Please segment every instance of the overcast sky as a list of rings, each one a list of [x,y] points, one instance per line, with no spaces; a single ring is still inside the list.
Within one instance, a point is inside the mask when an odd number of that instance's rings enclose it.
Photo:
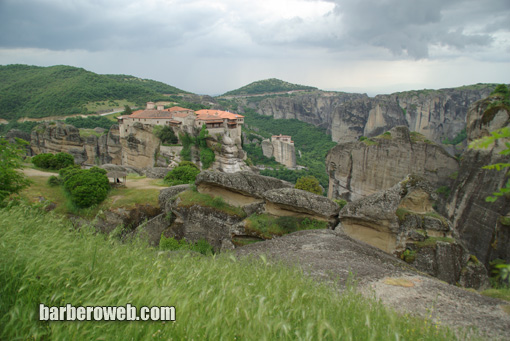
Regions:
[[[0,65],[18,63],[45,66],[61,64],[76,66],[98,73],[125,74],[161,81],[195,93],[217,95],[258,80],[273,78],[324,89],[375,94],[414,89],[451,87],[477,83],[510,83],[510,0],[504,0],[0,0]]]

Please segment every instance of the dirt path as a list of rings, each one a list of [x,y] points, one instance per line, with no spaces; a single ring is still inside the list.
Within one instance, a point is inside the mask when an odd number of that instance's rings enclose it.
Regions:
[[[158,189],[160,190],[166,187],[162,186],[159,186],[152,184],[155,179],[143,178],[141,179],[128,179],[126,183],[126,187],[132,189],[130,188],[137,189]],[[53,175],[58,175],[57,173],[51,172],[47,172],[30,168],[26,168],[22,170],[26,176],[31,177],[36,177],[34,176],[43,177],[49,177]]]

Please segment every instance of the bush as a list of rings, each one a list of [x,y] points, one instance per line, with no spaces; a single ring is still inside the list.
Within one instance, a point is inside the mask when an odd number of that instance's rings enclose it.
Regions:
[[[70,154],[62,152],[56,153],[58,154],[46,153],[38,154],[32,158],[32,163],[36,166],[40,168],[46,169],[59,170],[70,166],[74,164],[74,157]]]
[[[168,126],[154,126],[153,131],[154,135],[160,139],[163,144],[176,144],[178,143],[178,139],[174,132],[172,128]]]
[[[61,180],[56,176],[53,175],[48,178],[48,185],[53,186],[51,187],[59,186],[61,184]]]
[[[313,176],[306,176],[298,179],[294,188],[304,190],[315,194],[322,195],[323,191],[323,189],[320,184],[318,180]]]
[[[342,199],[336,199],[332,200],[340,207],[341,210],[348,202],[346,200]]]
[[[64,188],[70,196],[70,199],[73,204],[80,208],[86,208],[101,203],[107,196],[109,188],[109,181],[106,175],[106,170],[95,167],[88,170],[71,167],[68,167],[61,172]]]
[[[210,149],[206,147],[206,148],[201,149],[200,154],[200,160],[202,163],[203,170],[204,169],[206,169],[210,167],[215,160],[215,156],[214,152]]]
[[[159,245],[161,250],[167,250],[171,251],[180,250],[188,250],[198,252],[205,255],[209,255],[214,254],[214,250],[212,246],[204,239],[199,239],[196,243],[188,242],[184,239],[178,240],[171,237],[167,238],[162,234],[160,239],[160,243]]]
[[[20,139],[16,139],[16,142],[12,144],[8,141],[0,137],[0,204],[2,204],[3,200],[11,194],[13,193],[17,193],[29,185],[29,181],[25,177],[23,173],[18,170],[22,168],[21,158],[25,153],[25,147],[28,143]]]
[[[193,163],[189,161],[182,161],[178,166],[171,171],[165,176],[164,180],[169,186],[173,186],[181,184],[190,184],[194,182],[197,176],[200,172],[199,168]]]

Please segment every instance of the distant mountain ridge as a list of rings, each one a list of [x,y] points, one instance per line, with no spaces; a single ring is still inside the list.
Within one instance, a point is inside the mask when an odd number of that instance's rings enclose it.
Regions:
[[[282,92],[300,90],[319,90],[314,87],[296,84],[291,83],[274,78],[263,80],[254,82],[235,90],[229,91],[221,96],[251,95]]]
[[[61,65],[46,67],[13,64],[0,67],[0,118],[9,120],[24,117],[37,118],[51,116],[60,116],[89,113],[86,105],[92,103],[106,101],[124,100],[141,105],[145,102],[160,97],[164,94],[178,94],[187,92],[161,82],[124,75],[100,75],[81,68]]]

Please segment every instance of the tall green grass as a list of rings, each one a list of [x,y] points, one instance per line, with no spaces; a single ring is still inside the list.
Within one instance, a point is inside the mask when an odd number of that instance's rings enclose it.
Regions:
[[[103,340],[160,339],[230,340],[237,339],[268,340],[276,339],[385,340],[434,340],[455,338],[451,332],[417,319],[401,316],[387,310],[378,302],[364,298],[354,290],[347,290],[342,294],[305,276],[297,269],[269,263],[263,258],[257,261],[239,260],[228,254],[205,257],[194,257],[185,252],[161,252],[147,247],[140,241],[129,244],[122,244],[86,229],[75,231],[67,220],[29,207],[23,206],[0,211],[0,339],[10,340],[23,339],[99,339]],[[176,306],[176,322],[38,322],[38,303],[48,306],[62,306],[68,303],[77,306],[111,306],[131,304],[135,306]]]

